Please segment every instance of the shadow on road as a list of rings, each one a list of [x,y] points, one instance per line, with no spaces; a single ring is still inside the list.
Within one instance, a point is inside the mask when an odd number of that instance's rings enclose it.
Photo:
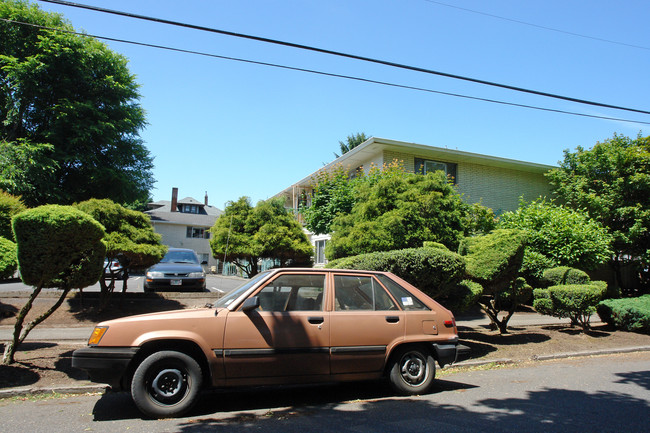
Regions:
[[[339,404],[350,401],[384,399],[394,395],[385,382],[362,382],[354,383],[301,386],[273,387],[261,387],[240,389],[207,391],[203,393],[198,403],[188,416],[204,416],[214,414],[222,415],[233,412],[252,411],[263,409],[274,411],[278,409],[305,410],[309,408],[315,409],[323,405]],[[111,421],[144,417],[136,408],[128,393],[116,393],[106,392],[97,403],[93,411],[95,421]],[[431,393],[437,393],[468,389],[474,386],[446,380],[436,380]]]

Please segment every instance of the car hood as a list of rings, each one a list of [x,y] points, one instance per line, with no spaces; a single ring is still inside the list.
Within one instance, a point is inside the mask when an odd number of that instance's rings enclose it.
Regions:
[[[167,273],[182,273],[197,272],[201,272],[204,270],[200,264],[188,263],[175,263],[169,262],[167,263],[159,263],[149,268],[148,271],[151,271]]]

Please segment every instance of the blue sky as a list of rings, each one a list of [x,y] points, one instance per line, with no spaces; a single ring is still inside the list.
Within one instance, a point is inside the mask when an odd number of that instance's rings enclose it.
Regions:
[[[357,131],[379,137],[546,164],[555,164],[563,158],[563,149],[587,148],[618,133],[629,136],[648,135],[649,125],[590,118],[526,109],[430,93],[112,42],[106,44],[129,59],[129,66],[141,88],[141,103],[147,113],[148,127],[140,133],[154,158],[155,200],[169,200],[172,187],[179,187],[179,196],[202,199],[207,190],[211,204],[223,209],[226,202],[248,195],[254,203],[273,195],[334,159],[333,152],[339,152],[338,141]],[[646,0],[526,0],[445,0],[440,2],[429,0],[278,0],[274,1],[168,0],[75,0],[81,3],[181,22],[291,42],[624,107],[650,110],[650,27],[650,3]],[[650,122],[649,115],[592,107],[353,60],[42,2],[34,1],[41,9],[62,13],[77,29],[92,34],[362,78],[572,112]]]

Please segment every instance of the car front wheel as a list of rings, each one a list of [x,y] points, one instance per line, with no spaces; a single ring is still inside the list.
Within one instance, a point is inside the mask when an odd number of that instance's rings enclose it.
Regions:
[[[397,393],[404,395],[424,394],[431,386],[435,377],[435,361],[432,354],[421,348],[417,347],[409,347],[399,351],[393,359],[389,372],[389,380],[392,387]]]
[[[144,359],[134,372],[131,387],[131,395],[136,405],[145,415],[155,418],[160,418],[180,416],[191,408],[195,402],[199,393],[202,377],[201,368],[193,358],[183,353],[174,351],[162,351],[156,352]]]

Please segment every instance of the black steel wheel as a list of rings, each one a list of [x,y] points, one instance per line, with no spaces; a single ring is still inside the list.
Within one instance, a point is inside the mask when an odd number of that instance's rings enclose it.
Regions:
[[[133,376],[131,387],[131,395],[136,405],[145,415],[156,418],[172,417],[179,416],[188,411],[193,406],[199,393],[202,380],[202,373],[199,364],[189,355],[174,351],[161,351],[150,354],[137,368]]]
[[[399,350],[393,358],[389,373],[389,380],[392,387],[397,393],[404,395],[411,395],[425,393],[431,386],[435,377],[435,361],[432,354],[420,347],[409,347]]]

